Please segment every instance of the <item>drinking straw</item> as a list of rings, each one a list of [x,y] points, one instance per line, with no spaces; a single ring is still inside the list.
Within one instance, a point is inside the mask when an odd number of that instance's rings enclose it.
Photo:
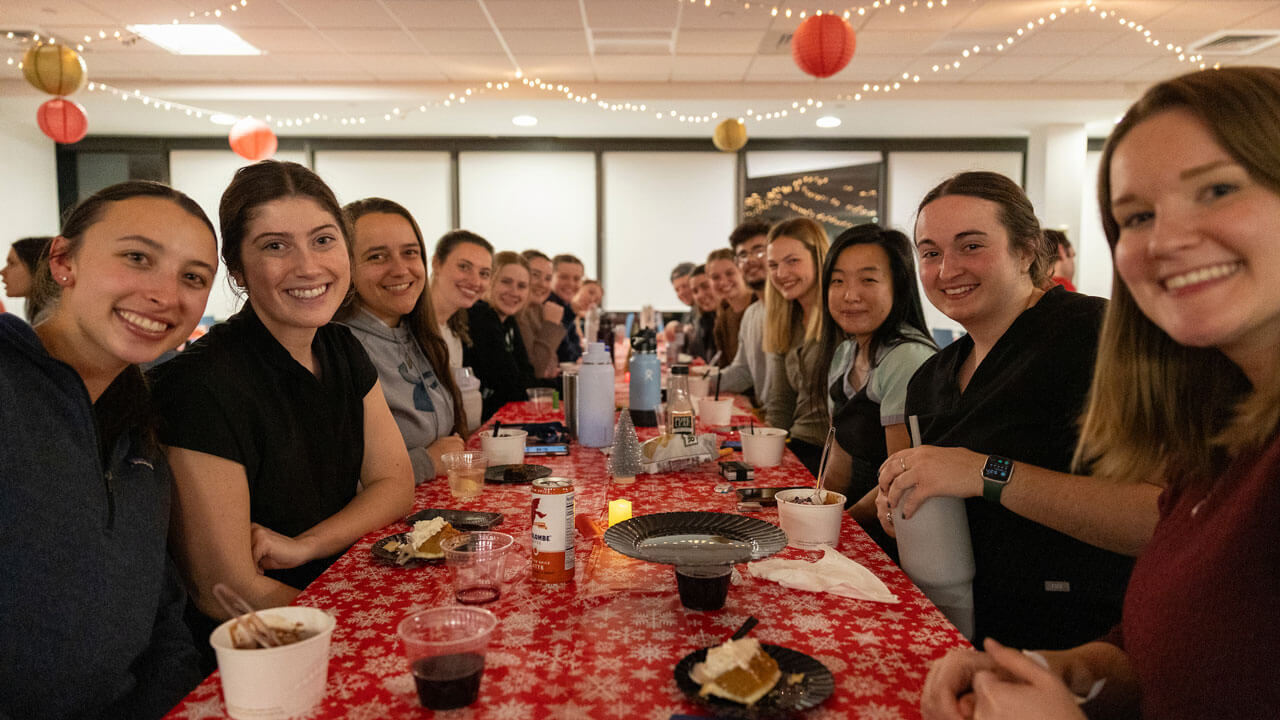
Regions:
[[[493,437],[499,437],[499,433],[501,425],[501,422],[495,420],[493,427]]]
[[[714,400],[718,401],[719,399],[721,377],[721,373],[717,373],[715,383],[715,391]]]

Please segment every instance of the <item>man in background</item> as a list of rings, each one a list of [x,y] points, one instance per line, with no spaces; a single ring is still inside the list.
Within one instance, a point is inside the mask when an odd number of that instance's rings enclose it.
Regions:
[[[1073,284],[1075,269],[1075,254],[1072,246],[1063,231],[1051,229],[1045,229],[1043,233],[1052,256],[1057,258],[1051,271],[1049,287],[1055,284],[1061,285],[1070,292],[1077,292]]]
[[[557,357],[560,362],[576,362],[581,356],[583,351],[581,338],[576,328],[576,315],[570,305],[581,286],[584,275],[584,264],[576,256],[569,254],[559,254],[552,259],[552,291],[550,299],[565,309],[561,322],[566,331],[566,335],[557,348]]]
[[[768,379],[766,355],[762,346],[765,320],[764,301],[757,298],[743,312],[739,330],[738,346],[732,363],[721,372],[721,389],[730,392],[751,392],[757,406],[762,405],[768,396]],[[744,281],[758,297],[762,297],[767,277],[765,258],[768,242],[769,225],[758,221],[749,221],[740,225],[730,234],[729,241]]]

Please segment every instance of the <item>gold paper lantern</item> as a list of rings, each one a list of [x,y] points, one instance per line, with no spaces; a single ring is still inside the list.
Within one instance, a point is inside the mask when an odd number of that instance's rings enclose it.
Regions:
[[[72,48],[57,43],[36,45],[28,50],[23,57],[23,73],[28,82],[36,88],[52,95],[61,96],[70,95],[84,86],[87,80],[87,69],[83,58]]]
[[[716,126],[713,135],[713,143],[720,150],[724,152],[735,152],[744,147],[748,139],[745,124],[740,120],[735,118],[724,120]]]

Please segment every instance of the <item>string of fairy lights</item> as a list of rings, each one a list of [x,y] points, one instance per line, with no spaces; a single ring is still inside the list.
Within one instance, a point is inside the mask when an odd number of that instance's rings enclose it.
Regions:
[[[1003,54],[1032,35],[1067,17],[1085,13],[1101,22],[1111,22],[1141,37],[1142,41],[1181,63],[1202,69],[1209,67],[1202,57],[1175,43],[1160,40],[1151,29],[1117,11],[1099,6],[1096,0],[1080,0],[1076,6],[1061,5],[1057,10],[1031,18],[1009,31],[1002,41],[966,48],[947,61],[882,82],[863,82],[859,89],[837,93],[826,100],[810,96],[766,108],[748,107],[737,113],[692,113],[673,108],[657,108],[645,103],[607,99],[594,92],[581,92],[569,85],[526,75],[517,67],[513,79],[493,80],[469,86],[442,96],[375,113],[335,115],[319,111],[264,116],[265,121],[280,129],[305,127],[319,122],[346,126],[366,126],[379,120],[389,122],[463,105],[479,96],[500,93],[519,86],[604,111],[651,114],[655,120],[692,124],[707,124],[734,117],[741,121],[761,123],[819,110],[829,101],[861,101],[897,92],[931,74],[956,74],[972,58]],[[838,14],[847,19],[895,9],[899,12],[940,10],[956,4],[955,0],[874,0],[869,4],[832,11],[788,8],[771,4],[724,0],[689,0],[690,4],[711,8],[717,4],[784,17]],[[89,82],[86,89],[155,110],[183,113],[196,119],[228,124],[242,116],[216,109],[195,106],[99,82]],[[126,30],[102,28],[77,40],[36,35],[29,40],[36,43],[61,41],[82,51],[93,43],[110,40],[132,45],[139,37]],[[239,0],[202,11],[191,11],[185,19],[173,17],[172,24],[222,18],[225,14],[240,12],[249,6],[249,0]],[[21,70],[21,58],[10,56],[5,64]]]

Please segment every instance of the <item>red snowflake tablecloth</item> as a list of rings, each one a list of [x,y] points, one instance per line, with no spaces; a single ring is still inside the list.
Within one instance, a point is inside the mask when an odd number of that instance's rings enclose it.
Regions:
[[[959,633],[851,519],[845,516],[838,550],[872,570],[901,600],[896,604],[882,604],[787,589],[737,568],[724,609],[713,612],[686,611],[679,601],[672,568],[626,558],[595,540],[576,539],[576,581],[550,586],[524,578],[505,588],[500,600],[485,606],[501,618],[487,657],[479,700],[469,708],[439,713],[442,717],[523,720],[535,718],[667,718],[676,713],[710,716],[706,709],[684,698],[672,677],[673,666],[690,651],[724,641],[750,614],[761,620],[752,636],[811,655],[832,670],[836,688],[832,698],[805,713],[805,718],[915,718],[927,665],[951,648],[968,645]],[[369,551],[374,540],[408,528],[399,523],[366,536],[298,597],[298,604],[320,607],[336,617],[326,696],[307,718],[419,718],[433,714],[418,705],[413,680],[394,633],[398,621],[418,609],[454,603],[444,565],[395,568],[375,563]],[[716,492],[726,486],[711,462],[697,472],[641,476],[634,485],[611,484],[601,451],[574,446],[570,456],[531,459],[574,481],[577,513],[604,520],[609,499],[629,498],[635,515],[676,510],[736,511],[736,493]],[[505,517],[499,528],[529,548],[530,486],[487,485],[480,498],[454,501],[442,479],[418,487],[415,508],[441,507],[501,512]],[[170,712],[170,718],[224,717],[217,672]],[[757,469],[754,482],[734,486],[810,485],[813,478],[789,452],[780,467]],[[507,406],[496,417],[504,423],[561,419],[558,411],[535,413],[528,402]],[[777,557],[817,559],[820,553],[786,548]],[[776,525],[775,508],[751,514]],[[642,441],[655,431],[640,429]]]

